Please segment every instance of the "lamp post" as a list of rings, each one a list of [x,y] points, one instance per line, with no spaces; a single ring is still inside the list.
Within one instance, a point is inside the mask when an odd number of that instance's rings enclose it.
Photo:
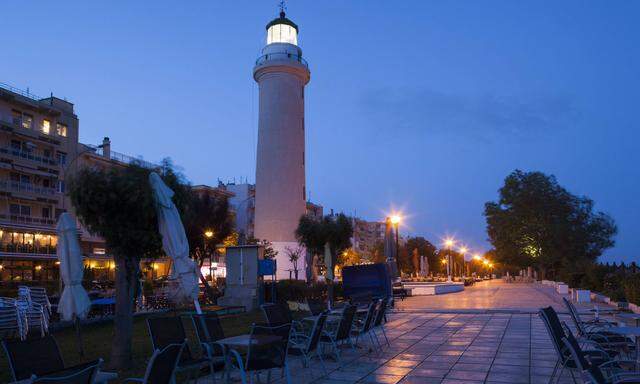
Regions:
[[[207,230],[204,232],[203,243],[203,260],[206,255],[207,241],[213,237],[214,233],[212,230]],[[213,261],[211,255],[209,255],[209,261],[210,277],[212,282],[214,281],[213,277],[212,266]]]
[[[447,250],[447,268],[448,282],[452,282],[451,269],[451,249],[455,243],[453,239],[450,238],[445,240],[445,246]]]
[[[401,272],[399,260],[399,235],[398,231],[400,220],[401,222],[401,218],[398,214],[391,216],[391,223],[393,224],[395,235],[395,252],[396,264],[398,271],[399,276],[401,277]]]
[[[468,249],[464,246],[462,246],[459,251],[462,255],[462,275],[463,281],[466,276],[466,270],[465,268],[466,266],[465,261],[466,263],[465,256],[466,252],[467,254]]]

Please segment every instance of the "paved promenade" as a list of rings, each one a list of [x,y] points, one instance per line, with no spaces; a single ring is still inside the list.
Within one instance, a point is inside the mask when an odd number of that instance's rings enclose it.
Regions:
[[[340,368],[333,362],[327,363],[327,373],[323,372],[317,363],[312,364],[313,378],[309,369],[302,369],[296,361],[292,363],[292,382],[336,384],[364,383],[445,384],[510,383],[514,384],[547,383],[556,361],[556,354],[542,322],[535,313],[539,307],[551,305],[562,310],[561,297],[550,289],[531,284],[506,284],[499,281],[482,282],[464,292],[439,296],[413,297],[399,303],[397,311],[390,316],[390,321],[385,327],[390,340],[390,346],[374,347],[370,350],[368,345],[356,352],[345,351],[345,365]],[[566,371],[560,383],[574,382]]]
[[[501,280],[492,280],[478,283],[470,287],[466,287],[463,292],[432,296],[419,296],[411,297],[397,303],[398,308],[402,310],[468,310],[472,309],[485,310],[508,310],[528,312],[536,312],[539,308],[551,305],[558,310],[563,310],[562,297],[556,293],[553,288],[537,284],[505,283]]]

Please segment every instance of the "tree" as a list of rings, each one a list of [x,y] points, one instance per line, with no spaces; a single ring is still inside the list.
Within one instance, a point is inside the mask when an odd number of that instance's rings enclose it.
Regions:
[[[406,251],[400,253],[400,261],[402,270],[410,274],[415,273],[419,273],[419,256],[422,255],[426,256],[430,265],[436,265],[437,261],[435,259],[436,247],[422,236],[418,236],[416,237],[408,237],[404,247]],[[417,262],[414,258],[414,251],[417,250],[418,257]]]
[[[348,248],[339,254],[338,261],[337,259],[337,264],[341,266],[347,266],[358,265],[361,261],[361,257],[360,253],[353,248]]]
[[[134,289],[141,258],[156,257],[163,254],[161,236],[158,230],[158,222],[152,190],[149,181],[150,170],[142,167],[134,163],[127,167],[114,167],[107,170],[92,168],[83,168],[70,177],[68,193],[76,215],[80,221],[89,231],[102,237],[116,264],[116,296],[114,334],[111,358],[111,363],[114,368],[125,369],[131,366],[131,346],[134,293]],[[175,192],[173,201],[182,213],[188,197],[188,189],[179,176],[169,167],[162,167],[161,176],[166,184]]]
[[[371,253],[371,255],[369,261],[373,263],[386,263],[386,259],[384,253],[384,242],[380,240],[376,242]]]
[[[207,194],[200,194],[190,189],[188,196],[183,222],[189,245],[191,255],[201,268],[206,259],[212,259],[212,256],[216,253],[217,245],[225,242],[229,237],[233,235],[233,218],[229,210],[229,205],[227,197],[214,197]],[[211,303],[215,301],[214,292],[202,274],[198,274]]]
[[[320,255],[324,255],[325,244],[329,245],[331,256],[331,266],[335,267],[338,255],[347,249],[351,247],[351,238],[353,234],[353,229],[350,221],[343,213],[336,215],[328,215],[319,220],[307,215],[301,216],[296,233],[296,237],[299,243],[307,248],[311,254]],[[333,287],[331,279],[327,279],[329,300],[331,304],[333,298]]]
[[[293,249],[289,247],[285,247],[285,251],[287,254],[289,261],[292,263],[294,272],[294,276],[295,280],[298,280],[298,262],[303,250],[299,246],[294,249]]]
[[[525,172],[516,170],[506,178],[504,184],[499,191],[499,201],[485,203],[485,213],[489,238],[494,247],[497,261],[520,268],[531,266],[539,268],[543,279],[548,271],[558,277],[568,275],[577,271],[583,271],[591,264],[608,248],[614,245],[613,238],[617,231],[614,220],[603,212],[594,212],[593,201],[586,197],[575,196],[559,185],[555,177],[539,172]]]

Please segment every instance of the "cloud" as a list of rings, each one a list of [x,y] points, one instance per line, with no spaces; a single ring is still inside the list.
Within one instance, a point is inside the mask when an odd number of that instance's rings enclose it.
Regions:
[[[501,136],[530,137],[548,133],[557,130],[563,130],[574,126],[578,115],[572,100],[568,97],[557,95],[509,96],[483,95],[465,95],[440,92],[431,90],[387,89],[368,90],[363,94],[361,106],[371,121],[370,126],[384,131],[392,127],[395,134],[404,132],[413,134],[422,132],[471,135],[483,139]]]

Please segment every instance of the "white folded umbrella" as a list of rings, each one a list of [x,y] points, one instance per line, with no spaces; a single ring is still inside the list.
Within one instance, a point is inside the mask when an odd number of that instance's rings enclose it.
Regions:
[[[58,312],[63,320],[69,321],[76,318],[81,319],[86,318],[91,306],[91,302],[82,284],[83,273],[84,269],[81,251],[78,239],[78,233],[75,221],[70,214],[65,212],[60,215],[56,229],[58,237],[57,252],[57,256],[60,263],[60,273],[64,284],[64,288],[58,304]]]
[[[171,300],[178,303],[181,303],[193,301],[198,312],[201,312],[197,301],[198,291],[198,278],[195,262],[189,258],[189,246],[183,225],[181,221],[179,213],[172,200],[174,193],[162,180],[157,173],[152,172],[148,178],[152,188],[157,210],[159,231],[162,237],[163,248],[165,252],[173,261],[172,266],[171,279],[176,283],[175,288],[171,294]]]

